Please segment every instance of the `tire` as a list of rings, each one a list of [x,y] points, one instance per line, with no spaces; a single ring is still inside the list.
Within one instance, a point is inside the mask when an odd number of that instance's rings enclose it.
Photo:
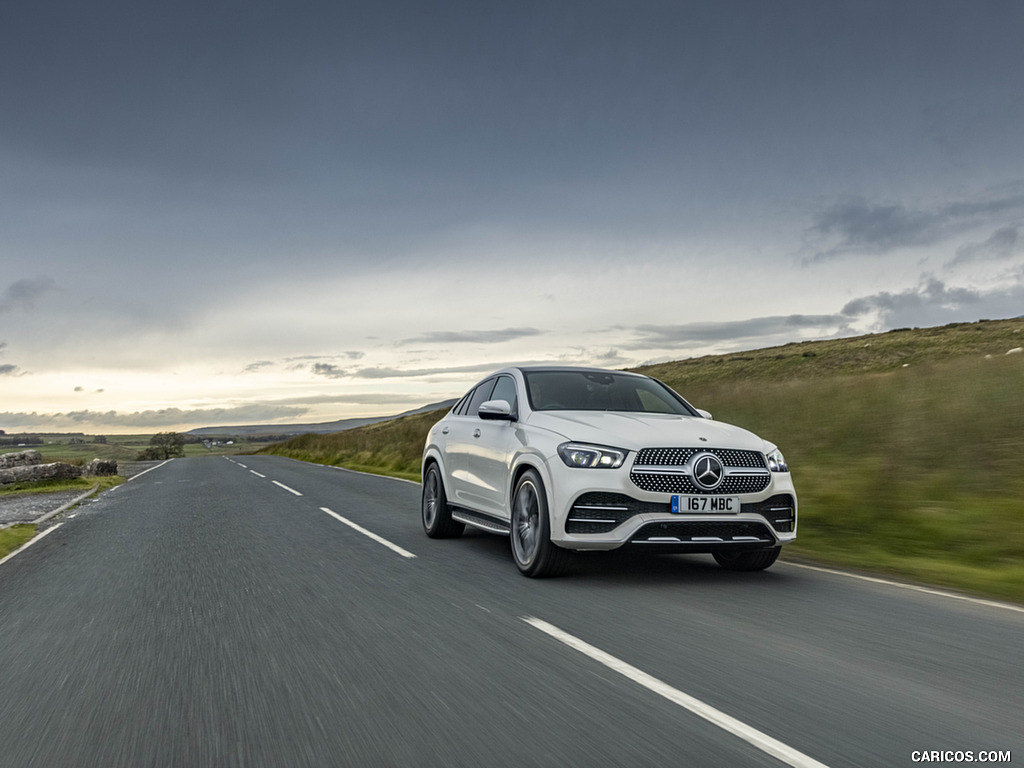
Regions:
[[[554,544],[551,540],[550,521],[546,496],[540,477],[534,470],[527,470],[517,481],[513,495],[510,537],[513,558],[519,571],[527,577],[540,578],[559,575],[565,571],[571,559],[571,552]]]
[[[714,552],[713,557],[723,569],[734,571],[759,571],[767,569],[778,559],[782,547],[775,547],[771,549],[736,552]]]
[[[463,532],[465,525],[452,519],[440,471],[436,463],[430,463],[427,469],[423,484],[421,502],[421,517],[425,534],[431,538],[458,538]]]

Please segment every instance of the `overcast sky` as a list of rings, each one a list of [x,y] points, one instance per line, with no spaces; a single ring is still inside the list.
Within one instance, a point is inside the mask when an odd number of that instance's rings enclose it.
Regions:
[[[614,2],[389,2],[42,0],[5,4],[0,14],[0,430],[147,432],[219,424],[313,421],[397,412],[460,394],[483,374],[509,363],[546,361],[618,367],[860,332],[1024,315],[1024,4],[1018,0]]]

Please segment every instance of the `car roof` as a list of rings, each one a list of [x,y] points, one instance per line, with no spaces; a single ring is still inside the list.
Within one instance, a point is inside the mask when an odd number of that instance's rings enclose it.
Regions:
[[[525,373],[542,372],[565,372],[598,373],[613,374],[642,377],[645,375],[629,371],[621,370],[604,369],[595,367],[573,366],[551,366],[540,365],[536,366],[512,366]]]

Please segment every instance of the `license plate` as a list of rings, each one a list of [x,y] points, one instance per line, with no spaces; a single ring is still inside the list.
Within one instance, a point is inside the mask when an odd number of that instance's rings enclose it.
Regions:
[[[713,496],[695,496],[673,495],[671,508],[672,514],[691,513],[738,513],[740,509],[740,501],[738,497]]]

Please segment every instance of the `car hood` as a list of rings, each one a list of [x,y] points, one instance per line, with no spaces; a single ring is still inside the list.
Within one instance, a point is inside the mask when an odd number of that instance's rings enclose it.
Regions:
[[[766,442],[747,430],[725,423],[702,418],[667,414],[659,414],[595,411],[548,411],[531,413],[527,420],[529,424],[561,435],[567,440],[593,443],[630,450],[638,450],[645,447],[693,447],[702,446],[746,450],[766,451]]]

